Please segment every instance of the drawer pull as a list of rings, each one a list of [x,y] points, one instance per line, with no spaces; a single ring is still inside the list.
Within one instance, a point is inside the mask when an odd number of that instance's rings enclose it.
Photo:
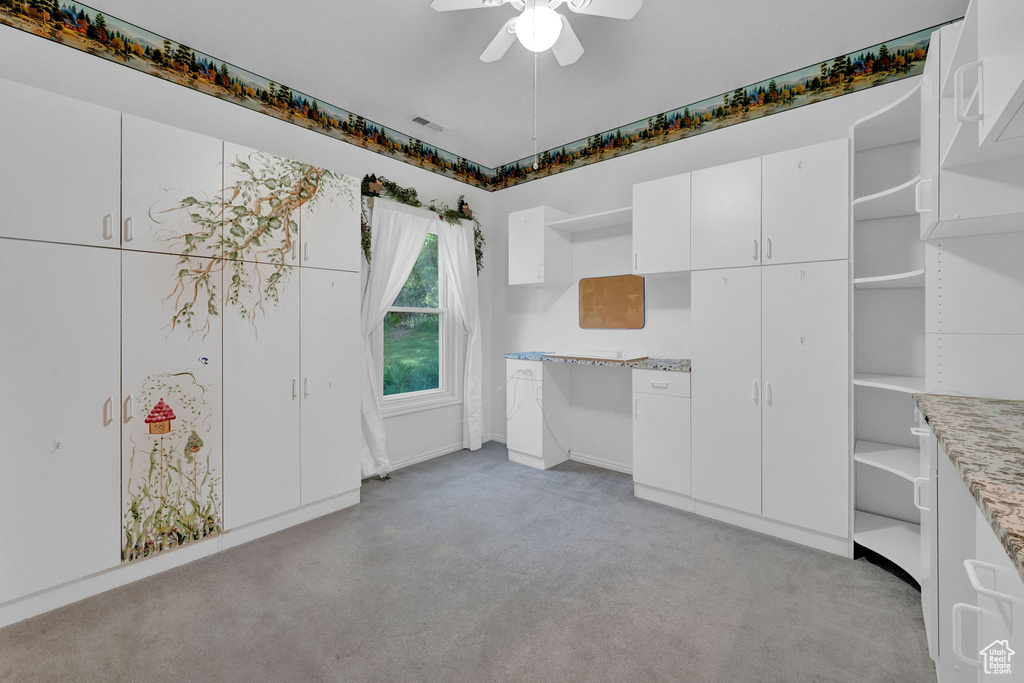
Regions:
[[[667,382],[651,381],[651,387],[661,389],[666,389],[669,387],[669,383]]]
[[[991,571],[993,575],[999,570],[998,566],[985,562],[974,559],[966,559],[964,564],[969,580],[974,590],[980,594],[987,596],[1000,601],[1009,602],[1021,602],[1021,600],[1015,596],[986,588],[982,585],[977,572],[978,567]]]
[[[929,428],[913,427],[910,430],[912,435],[920,437],[927,437],[931,435],[931,431]]]
[[[982,668],[982,662],[976,659],[970,658],[963,654],[962,649],[962,615],[964,611],[970,611],[976,614],[980,617],[982,611],[979,607],[965,603],[958,603],[952,606],[953,636],[953,651],[955,656],[964,663],[978,669]]]

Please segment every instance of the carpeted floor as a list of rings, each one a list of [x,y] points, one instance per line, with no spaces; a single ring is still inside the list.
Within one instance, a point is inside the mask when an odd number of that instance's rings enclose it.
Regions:
[[[487,681],[663,681],[706,682],[935,681],[934,667],[927,654],[918,592],[880,569],[634,499],[629,476],[569,462],[545,473],[506,461],[504,446],[492,442],[475,454],[464,451],[397,471],[390,481],[366,481],[361,505],[0,630],[0,680],[21,683],[36,681],[244,682]]]

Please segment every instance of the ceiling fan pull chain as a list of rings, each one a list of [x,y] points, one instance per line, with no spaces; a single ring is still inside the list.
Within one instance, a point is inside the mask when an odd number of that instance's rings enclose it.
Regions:
[[[534,156],[535,158],[533,167],[535,171],[539,169],[538,140],[538,127],[537,104],[537,91],[538,69],[538,53],[534,52],[534,84],[533,93],[534,97],[533,121],[533,135],[532,139],[534,143]]]

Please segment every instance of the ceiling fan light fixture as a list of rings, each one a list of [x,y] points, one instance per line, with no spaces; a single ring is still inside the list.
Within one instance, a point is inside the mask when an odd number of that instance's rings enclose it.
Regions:
[[[545,5],[538,5],[526,8],[516,20],[515,25],[516,36],[520,43],[529,50],[535,52],[542,52],[551,48],[558,39],[562,29],[562,20],[559,14]]]

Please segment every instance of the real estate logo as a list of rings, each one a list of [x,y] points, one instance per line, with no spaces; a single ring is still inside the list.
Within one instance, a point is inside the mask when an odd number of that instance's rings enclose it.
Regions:
[[[1011,658],[1015,653],[1009,646],[1008,640],[996,640],[981,650],[979,654],[983,659],[983,670],[985,674],[1001,675],[1007,675],[1011,674]]]

